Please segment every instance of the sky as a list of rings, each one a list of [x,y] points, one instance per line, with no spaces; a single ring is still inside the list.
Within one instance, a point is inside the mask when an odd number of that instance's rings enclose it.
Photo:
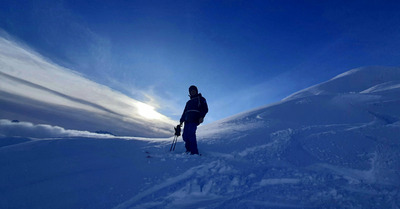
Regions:
[[[190,0],[174,1],[127,1],[117,0],[111,1],[47,0],[37,1],[33,0],[15,1],[3,0],[0,6],[0,25],[2,36],[6,36],[29,48],[60,66],[73,70],[89,80],[108,87],[129,97],[152,106],[157,111],[173,120],[178,121],[188,98],[188,87],[195,84],[208,102],[209,112],[204,123],[209,123],[245,111],[278,101],[299,90],[327,80],[341,73],[357,67],[382,65],[387,66],[400,66],[400,2],[396,1],[244,1],[235,0],[223,1]]]

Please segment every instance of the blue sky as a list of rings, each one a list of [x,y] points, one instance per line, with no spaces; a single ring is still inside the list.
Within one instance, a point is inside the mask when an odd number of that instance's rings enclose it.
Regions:
[[[329,79],[338,74],[356,67],[375,65],[400,66],[400,3],[396,1],[204,1],[119,1],[86,1],[72,0],[32,1],[13,1],[3,0],[0,6],[0,27],[8,34],[54,62],[78,72],[87,78],[121,92],[135,99],[152,105],[160,112],[177,121],[187,99],[187,88],[194,83],[207,99],[210,109],[206,122],[217,120],[257,107],[278,101],[294,92]]]

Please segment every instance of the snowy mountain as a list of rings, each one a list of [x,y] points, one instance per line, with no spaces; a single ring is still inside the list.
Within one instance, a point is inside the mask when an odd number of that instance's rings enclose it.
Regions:
[[[142,138],[120,138],[112,136],[75,131],[52,126],[43,127],[35,124],[2,120],[0,124],[1,141],[0,156],[0,189],[2,196],[0,208],[400,208],[400,202],[400,86],[400,68],[384,67],[370,67],[351,70],[328,81],[293,94],[280,102],[243,113],[200,127],[198,131],[198,144],[202,156],[190,156],[182,154],[185,149],[180,139],[175,152],[168,152],[173,138],[156,139]],[[7,132],[16,130],[26,131],[24,137],[8,137]],[[31,133],[41,132],[41,138],[26,137]],[[52,133],[51,138],[42,137],[47,133]]]

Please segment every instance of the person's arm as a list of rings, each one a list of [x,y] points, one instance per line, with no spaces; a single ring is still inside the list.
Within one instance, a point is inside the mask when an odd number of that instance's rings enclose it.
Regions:
[[[180,119],[180,124],[182,127],[182,123],[183,124],[185,120],[185,116],[187,108],[187,104],[186,102],[185,108]]]
[[[208,113],[208,106],[205,98],[204,97],[200,107],[200,116],[199,123],[202,123],[204,120],[205,115]]]

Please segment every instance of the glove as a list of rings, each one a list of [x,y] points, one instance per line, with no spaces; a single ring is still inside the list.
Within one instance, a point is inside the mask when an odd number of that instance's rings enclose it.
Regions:
[[[204,119],[205,118],[200,118],[199,120],[199,124],[203,123]]]
[[[180,125],[176,125],[178,126],[174,127],[175,131],[175,136],[178,136],[178,138],[181,134],[181,126]]]

